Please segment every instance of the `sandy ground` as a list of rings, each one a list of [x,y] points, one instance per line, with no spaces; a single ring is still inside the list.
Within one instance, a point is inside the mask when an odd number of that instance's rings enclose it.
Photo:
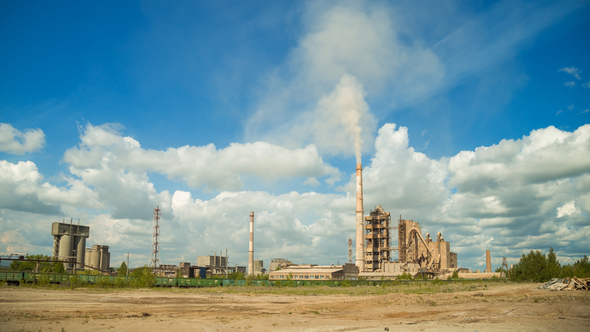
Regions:
[[[430,294],[404,294],[399,291],[383,295],[322,295],[254,294],[244,288],[242,293],[227,293],[223,291],[177,290],[91,290],[48,289],[4,286],[0,288],[0,331],[233,331],[237,330],[262,331],[495,331],[590,331],[590,292],[552,292],[536,289],[537,284],[492,286],[485,290]]]

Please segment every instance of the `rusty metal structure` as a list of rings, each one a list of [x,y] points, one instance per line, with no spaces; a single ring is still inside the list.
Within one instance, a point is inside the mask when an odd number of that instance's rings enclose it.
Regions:
[[[452,269],[457,268],[457,254],[450,251],[450,243],[444,240],[441,233],[437,233],[436,242],[430,238],[430,234],[427,233],[425,239],[421,233],[421,228],[419,224],[411,220],[405,220],[400,217],[398,224],[398,232],[399,262],[406,264],[410,263],[417,264],[425,272],[431,272],[435,274],[439,272]]]
[[[491,259],[490,250],[486,250],[486,272],[491,273],[492,271],[491,263]]]
[[[159,238],[160,230],[159,221],[161,218],[161,211],[158,205],[153,212],[153,236],[152,251],[150,263],[150,267],[153,267],[154,272],[158,269],[160,265],[159,246]]]
[[[349,237],[348,242],[348,263],[352,263],[352,241],[351,237]]]
[[[373,272],[381,269],[384,263],[391,262],[391,251],[397,249],[390,245],[391,238],[390,235],[390,229],[395,228],[390,226],[391,220],[390,213],[384,211],[381,205],[378,205],[369,215],[365,217],[365,238],[366,242],[364,272]]]

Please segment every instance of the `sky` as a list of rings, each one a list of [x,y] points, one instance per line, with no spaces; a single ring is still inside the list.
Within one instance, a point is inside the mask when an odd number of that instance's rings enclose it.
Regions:
[[[524,252],[554,249],[563,265],[574,262],[590,252],[590,1],[452,1],[421,3],[410,1],[103,1],[98,3],[67,1],[0,1],[0,253],[52,254],[51,223],[72,219],[90,227],[89,245],[109,245],[112,266],[118,266],[129,254],[132,267],[150,263],[153,209],[161,207],[160,263],[196,262],[197,256],[229,251],[229,265],[247,266],[250,210],[255,212],[255,257],[269,266],[271,258],[287,258],[297,264],[342,264],[348,260],[348,238],[355,236],[355,167],[359,159],[363,165],[365,215],[380,205],[396,220],[400,217],[420,223],[423,233],[441,234],[457,254],[459,267],[485,269],[485,249],[491,250],[493,268],[501,265],[502,256],[514,265]]]

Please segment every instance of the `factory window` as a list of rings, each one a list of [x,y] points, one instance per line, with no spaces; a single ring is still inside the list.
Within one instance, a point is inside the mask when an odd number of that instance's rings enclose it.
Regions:
[[[324,279],[324,275],[322,275],[321,274],[320,279]]]
[[[316,274],[315,279],[319,279],[319,276],[317,275]]]
[[[307,275],[303,276],[306,278],[304,279],[309,279],[309,276]]]

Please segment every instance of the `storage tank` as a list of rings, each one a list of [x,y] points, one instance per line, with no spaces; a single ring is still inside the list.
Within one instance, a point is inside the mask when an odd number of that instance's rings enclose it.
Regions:
[[[85,264],[88,266],[92,265],[91,264],[91,249],[85,249]],[[86,266],[85,269],[87,269]]]
[[[89,226],[79,225],[79,219],[78,221],[78,225],[73,224],[73,219],[71,219],[69,223],[64,223],[56,222],[52,223],[51,233],[54,237],[53,248],[53,256],[57,257],[61,260],[69,260],[73,261],[75,256],[75,260],[78,262],[77,269],[82,268],[82,264],[86,261],[85,248],[86,240],[89,236]],[[64,263],[64,268],[68,271],[72,269],[73,264],[68,262],[69,263]]]
[[[101,254],[101,262],[100,269],[104,271],[106,271],[109,269],[110,259],[110,254],[108,251],[109,246],[101,246],[100,250]]]
[[[91,258],[90,265],[93,267],[97,269],[100,269],[100,265],[101,261],[100,256],[100,251],[98,250],[96,245],[94,245],[90,251],[91,253]]]
[[[86,241],[85,237],[76,236],[75,239],[74,247],[76,248],[76,258],[78,265],[77,263],[76,269],[82,269],[84,268],[83,264],[85,264],[85,249]]]
[[[59,259],[62,260],[70,260],[73,255],[74,236],[72,235],[62,235],[60,240],[59,249]],[[67,269],[71,269],[73,264],[69,263],[64,263],[64,267],[67,271]]]

